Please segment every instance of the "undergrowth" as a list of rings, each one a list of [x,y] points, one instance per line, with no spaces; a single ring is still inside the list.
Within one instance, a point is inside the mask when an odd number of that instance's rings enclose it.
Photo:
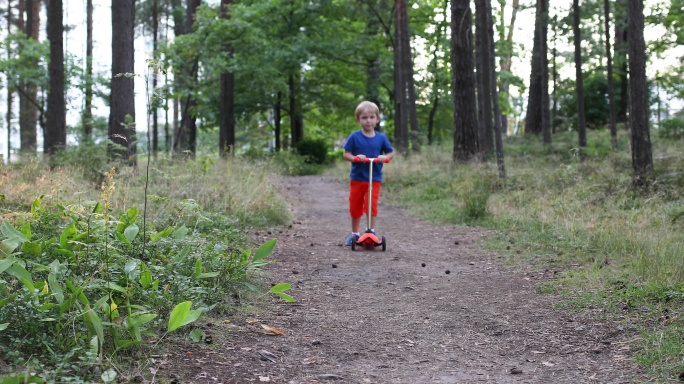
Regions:
[[[0,357],[0,383],[27,382],[115,382],[121,380],[129,364],[143,364],[172,331],[188,334],[187,326],[205,313],[223,311],[240,303],[243,292],[260,290],[253,281],[276,245],[274,239],[262,245],[252,243],[246,234],[251,226],[280,226],[289,220],[287,208],[276,192],[274,167],[266,163],[249,163],[238,160],[216,161],[207,157],[184,163],[160,160],[150,168],[147,205],[144,194],[144,172],[124,166],[102,172],[63,166],[51,169],[37,160],[0,168],[0,184],[4,193],[0,198]],[[282,283],[261,294],[271,293],[289,301],[288,284]],[[198,328],[189,333],[193,339],[201,340]]]

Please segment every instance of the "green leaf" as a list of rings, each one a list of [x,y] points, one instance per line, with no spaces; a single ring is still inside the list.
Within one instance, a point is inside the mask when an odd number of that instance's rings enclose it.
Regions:
[[[181,303],[180,303],[174,307],[170,316],[168,323],[168,332],[171,332],[180,327],[183,322],[188,315],[190,311],[191,305],[191,301],[186,301]]]
[[[201,329],[197,328],[195,328],[195,329],[191,331],[189,335],[192,341],[193,341],[196,343],[200,342],[205,336],[205,334]]]
[[[93,335],[98,336],[99,344],[102,345],[104,338],[104,329],[101,320],[97,314],[92,308],[88,307],[84,313],[84,321],[87,327]]]
[[[132,223],[136,221],[139,214],[139,212],[138,208],[134,206],[134,207],[129,208],[126,212],[126,215],[129,223]]]
[[[116,378],[117,374],[115,370],[111,368],[102,373],[101,378],[103,382],[107,383],[114,382]]]
[[[128,238],[125,237],[122,233],[116,232],[115,235],[117,238],[117,239],[126,244],[130,246],[131,244],[131,243]]]
[[[27,242],[22,243],[21,248],[22,252],[27,255],[30,256],[40,256],[42,252],[41,246],[39,244],[29,241],[25,241]]]
[[[23,267],[20,264],[16,263],[6,270],[7,273],[21,280],[27,288],[32,291],[35,289],[32,278],[31,274]]]
[[[139,264],[139,261],[134,259],[132,259],[127,262],[124,267],[124,273],[128,275],[131,272],[135,270]]]
[[[142,287],[146,289],[152,284],[153,280],[152,275],[149,271],[146,270],[141,273],[139,281]]]
[[[0,244],[0,254],[5,257],[9,257],[12,253],[21,243],[18,238],[10,238],[3,240]]]
[[[53,273],[49,273],[51,274],[48,274],[48,283],[51,290],[57,302],[61,304],[64,300],[64,295],[62,287],[57,280],[57,276]]]
[[[1,324],[0,325],[0,331],[7,329],[10,323],[3,323]]]
[[[133,241],[138,234],[139,232],[139,227],[134,223],[130,225],[124,230],[124,235],[129,241],[129,242]]]
[[[13,294],[7,298],[0,300],[0,308],[1,308],[15,299],[18,295],[19,294],[15,293]]]
[[[101,212],[102,206],[100,202],[98,201],[95,205],[92,211],[92,213],[94,213],[96,214]]]
[[[180,253],[172,258],[172,262],[174,263],[178,263],[184,260],[189,254],[192,248],[190,246],[186,246],[188,247],[183,248]]]
[[[29,240],[24,234],[13,227],[9,222],[5,221],[4,221],[0,227],[0,232],[7,238],[16,238],[20,240],[20,242],[24,242]]]
[[[63,230],[60,236],[60,247],[64,249],[68,249],[68,240],[77,233],[77,229],[76,228],[75,223],[72,222]]]
[[[201,310],[191,310],[191,301],[187,301],[179,304],[174,308],[169,319],[168,326],[168,332],[172,332],[182,326],[192,323],[198,319],[202,312]]]
[[[269,291],[269,292],[274,293],[283,292],[291,289],[291,284],[287,283],[281,283],[272,287]]]
[[[277,295],[283,299],[284,301],[289,302],[296,302],[296,300],[292,297],[291,296],[281,292],[276,292],[276,296]]]
[[[271,255],[275,248],[277,240],[273,239],[263,244],[259,247],[255,253],[252,261],[257,262],[262,260],[270,255]]]
[[[6,270],[16,262],[16,258],[13,256],[9,256],[4,259],[0,259],[0,273],[4,272]]]
[[[43,210],[42,201],[41,202],[42,196],[33,200],[31,207],[31,214],[34,215],[38,212]]]
[[[198,279],[202,279],[215,277],[221,274],[219,273],[221,272],[209,272],[205,273],[199,273],[201,274],[194,276]]]
[[[177,240],[178,240],[184,237],[189,231],[185,225],[183,225],[177,229],[172,233],[172,237]]]
[[[244,285],[249,289],[254,292],[258,292],[261,290],[255,285],[250,283],[244,282]]]
[[[127,321],[129,325],[133,325],[138,326],[142,325],[151,321],[158,316],[156,315],[158,314],[148,313],[144,313],[142,314],[134,314],[129,317]]]

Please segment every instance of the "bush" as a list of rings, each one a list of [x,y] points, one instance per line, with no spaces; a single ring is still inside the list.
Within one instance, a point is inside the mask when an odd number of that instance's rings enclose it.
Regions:
[[[678,140],[684,138],[684,118],[675,117],[661,121],[660,126],[657,131],[659,136],[663,138],[670,139]]]
[[[327,157],[329,145],[324,139],[303,139],[297,143],[296,149],[299,155],[305,158],[305,161],[310,164],[326,164],[328,157]]]

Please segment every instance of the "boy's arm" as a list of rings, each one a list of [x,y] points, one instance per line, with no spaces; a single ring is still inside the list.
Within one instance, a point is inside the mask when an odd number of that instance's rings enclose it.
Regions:
[[[378,159],[381,161],[386,158],[387,159],[391,160],[394,156],[394,151],[392,151],[383,155],[378,156]]]
[[[353,162],[355,156],[350,151],[346,150],[344,151],[343,157],[344,159],[350,162]],[[365,155],[361,154],[357,155],[361,160],[365,159]]]

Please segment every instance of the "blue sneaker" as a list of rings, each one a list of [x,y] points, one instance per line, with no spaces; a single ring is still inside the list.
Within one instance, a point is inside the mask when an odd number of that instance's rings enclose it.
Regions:
[[[345,243],[346,246],[351,246],[353,242],[357,241],[359,238],[359,236],[354,234],[350,234]]]

